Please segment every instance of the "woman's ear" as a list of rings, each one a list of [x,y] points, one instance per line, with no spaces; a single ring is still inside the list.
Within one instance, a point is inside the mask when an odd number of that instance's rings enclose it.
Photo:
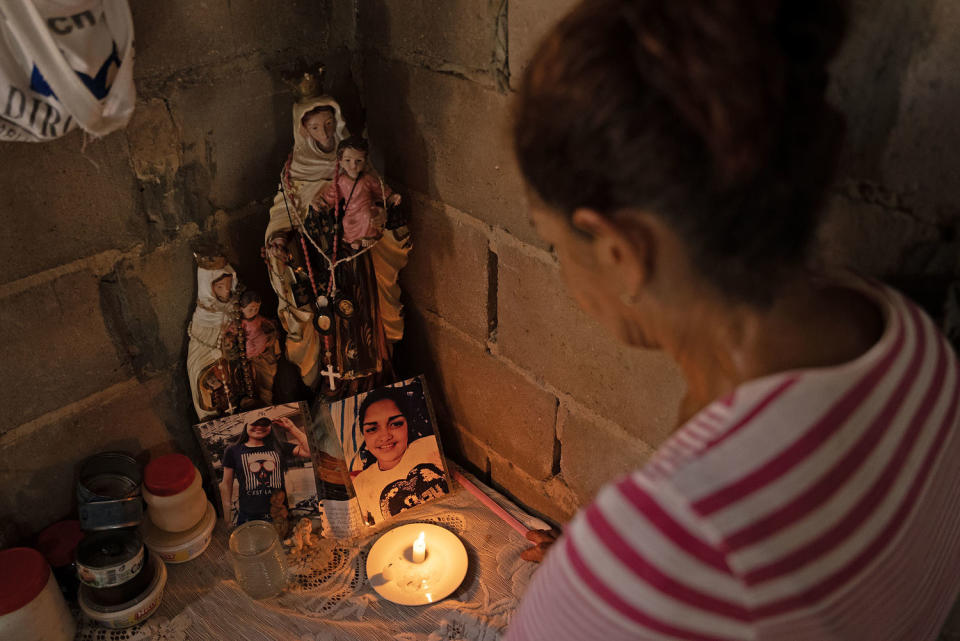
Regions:
[[[632,300],[637,299],[653,274],[654,250],[653,235],[642,221],[622,218],[611,219],[592,209],[582,208],[574,211],[571,221],[575,228],[591,236],[595,261],[600,269],[617,280],[622,298]]]

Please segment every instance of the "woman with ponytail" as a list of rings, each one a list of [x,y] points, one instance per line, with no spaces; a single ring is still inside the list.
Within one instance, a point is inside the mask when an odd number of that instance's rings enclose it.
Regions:
[[[644,465],[603,489],[550,548],[507,632],[508,641],[601,639],[796,640],[935,639],[960,589],[960,432],[958,360],[932,323],[915,305],[887,286],[849,274],[822,274],[809,267],[809,251],[842,136],[842,120],[824,99],[827,64],[841,42],[845,20],[839,3],[826,0],[592,0],[582,3],[545,38],[526,71],[516,100],[515,149],[528,188],[532,218],[541,236],[557,250],[567,287],[579,304],[630,346],[663,349],[676,360],[688,384],[677,429]]]

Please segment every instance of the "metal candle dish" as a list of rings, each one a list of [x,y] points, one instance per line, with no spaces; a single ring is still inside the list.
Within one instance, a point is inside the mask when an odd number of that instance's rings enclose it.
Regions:
[[[455,534],[438,525],[427,523],[409,523],[395,528],[385,533],[373,544],[368,555],[366,567],[371,586],[383,598],[402,605],[424,605],[441,600],[456,590],[466,576],[468,559],[464,544]]]

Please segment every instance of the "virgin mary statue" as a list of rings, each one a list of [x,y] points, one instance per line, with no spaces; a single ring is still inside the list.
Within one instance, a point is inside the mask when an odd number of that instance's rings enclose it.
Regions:
[[[338,212],[312,206],[318,194],[333,180],[337,166],[337,144],[349,136],[339,104],[329,96],[315,95],[318,84],[314,76],[305,75],[299,86],[302,97],[292,108],[294,146],[282,172],[279,188],[271,208],[265,236],[265,255],[272,287],[278,296],[278,316],[285,333],[286,358],[296,365],[305,384],[329,397],[349,396],[377,384],[390,375],[389,343],[402,337],[403,330],[397,274],[406,265],[410,244],[403,233],[386,232],[375,244],[358,251],[343,242]]]

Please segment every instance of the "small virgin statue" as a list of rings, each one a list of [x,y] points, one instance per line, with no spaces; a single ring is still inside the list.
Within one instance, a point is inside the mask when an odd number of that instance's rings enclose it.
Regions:
[[[197,272],[198,293],[196,307],[188,329],[187,370],[195,409],[200,420],[217,417],[234,411],[250,409],[258,405],[254,381],[254,373],[246,354],[241,322],[236,273],[223,256],[195,255],[198,267]]]

